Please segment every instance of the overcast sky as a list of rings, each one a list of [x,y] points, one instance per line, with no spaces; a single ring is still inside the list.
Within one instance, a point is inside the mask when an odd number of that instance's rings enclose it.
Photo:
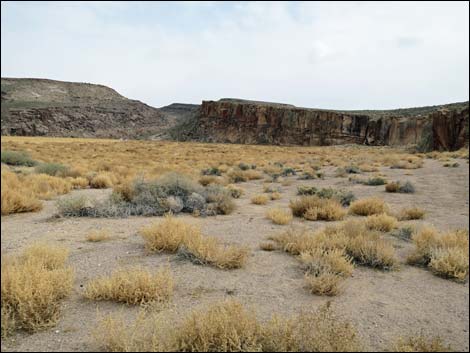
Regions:
[[[301,3],[233,3],[187,2],[175,3],[123,2],[79,2],[71,3],[49,2],[31,3],[6,1],[1,4],[1,77],[33,77],[104,84],[113,88],[125,96],[158,107],[174,102],[199,103],[204,100],[232,97],[289,103],[299,106],[338,109],[380,109],[441,104],[469,100],[469,2],[397,3]]]

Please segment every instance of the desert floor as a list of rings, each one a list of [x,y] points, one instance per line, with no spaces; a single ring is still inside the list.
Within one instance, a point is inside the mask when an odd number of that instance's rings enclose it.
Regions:
[[[251,255],[245,268],[226,271],[178,260],[176,255],[160,254],[146,254],[142,238],[137,234],[140,227],[161,219],[161,217],[133,217],[121,219],[54,218],[55,200],[47,201],[41,212],[6,216],[1,218],[1,242],[2,254],[12,254],[37,241],[61,244],[71,249],[70,262],[76,273],[74,292],[64,301],[60,321],[56,327],[34,334],[18,333],[2,341],[2,351],[89,351],[95,349],[92,337],[99,313],[123,312],[131,319],[140,309],[110,302],[91,302],[82,297],[83,286],[91,279],[111,272],[117,268],[140,265],[150,269],[169,263],[176,282],[175,295],[168,309],[181,318],[197,307],[226,298],[234,298],[254,309],[261,319],[268,319],[274,312],[289,316],[304,310],[313,309],[328,301],[332,301],[335,311],[353,322],[368,350],[385,350],[397,337],[417,334],[438,335],[455,349],[461,351],[469,351],[469,283],[458,283],[437,277],[426,269],[405,265],[405,258],[414,245],[403,240],[392,238],[401,262],[399,271],[385,272],[357,266],[352,277],[347,279],[344,292],[336,297],[323,297],[310,294],[304,287],[303,273],[297,259],[285,253],[261,251],[259,246],[268,236],[279,233],[293,225],[301,225],[314,229],[324,227],[327,222],[310,222],[295,218],[291,225],[275,225],[265,217],[266,210],[275,206],[288,207],[289,200],[295,197],[298,185],[340,188],[353,191],[357,198],[380,196],[396,211],[407,206],[420,206],[426,210],[425,220],[404,222],[400,224],[432,224],[443,231],[469,227],[469,168],[466,160],[459,160],[460,166],[456,168],[445,168],[440,161],[426,159],[423,168],[411,170],[380,168],[380,172],[389,180],[410,180],[417,188],[416,194],[398,194],[386,193],[383,186],[369,186],[351,183],[345,178],[336,178],[332,167],[325,168],[325,178],[305,181],[290,177],[291,185],[282,187],[282,198],[262,206],[251,204],[250,199],[253,195],[262,193],[262,179],[240,184],[246,193],[236,201],[237,209],[230,215],[201,218],[185,215],[177,216],[187,222],[200,225],[204,234],[216,236],[225,242],[249,246]],[[109,241],[94,243],[85,241],[85,236],[94,229],[108,229],[114,237]],[[86,189],[72,192],[95,197],[105,197],[111,190]]]

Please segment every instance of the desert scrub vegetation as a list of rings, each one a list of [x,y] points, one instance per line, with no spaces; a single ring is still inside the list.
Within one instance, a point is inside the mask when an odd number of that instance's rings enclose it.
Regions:
[[[378,232],[368,229],[364,221],[358,220],[347,220],[335,226],[326,227],[315,232],[305,229],[290,229],[280,234],[268,238],[275,242],[278,249],[285,251],[293,255],[300,255],[303,253],[311,253],[319,250],[343,250],[345,254],[354,260],[357,264],[385,270],[390,270],[395,268],[398,264],[393,246],[390,241],[382,238]]]
[[[2,150],[1,153],[1,163],[4,163],[8,165],[17,166],[22,166],[31,167],[36,166],[37,162],[31,158],[29,154],[23,151],[16,151]]]
[[[237,199],[241,197],[244,193],[244,190],[240,187],[237,186],[233,184],[230,184],[226,186],[227,190],[229,190],[230,193],[233,198]]]
[[[55,196],[65,194],[71,191],[72,187],[71,183],[65,179],[41,174],[31,174],[21,175],[6,170],[2,170],[1,175],[1,211],[2,215],[6,215],[14,213],[38,211],[42,209],[42,203],[39,199],[49,199]]]
[[[390,235],[398,238],[405,241],[411,241],[412,236],[415,232],[415,228],[411,226],[407,226],[403,227],[396,229],[390,233]]]
[[[110,315],[101,319],[93,337],[98,348],[109,351],[161,351],[194,352],[198,351],[217,352],[254,351],[260,352],[281,351],[299,352],[304,351],[354,351],[361,350],[363,345],[354,326],[334,312],[329,303],[314,311],[306,311],[288,318],[275,314],[266,322],[261,322],[254,311],[233,299],[214,303],[206,307],[192,311],[179,322],[163,313],[153,316],[143,313],[131,324],[127,324],[123,317]]]
[[[269,197],[267,195],[261,194],[260,194],[253,196],[251,199],[251,203],[257,205],[265,205],[269,201]]]
[[[423,219],[426,213],[424,209],[414,206],[416,207],[404,208],[398,213],[398,219],[402,221],[407,220],[414,220]]]
[[[93,230],[86,235],[85,239],[89,242],[99,242],[109,240],[111,239],[111,236],[109,230],[105,229],[101,229],[99,230]]]
[[[375,230],[383,232],[389,232],[396,228],[398,223],[398,220],[394,217],[383,213],[381,214],[377,214],[371,215],[366,218],[365,223],[368,229]]]
[[[148,181],[137,179],[132,183],[122,184],[116,187],[110,197],[103,201],[96,201],[79,198],[70,198],[57,201],[58,215],[69,217],[125,217],[134,215],[151,216],[159,216],[169,213],[177,214],[183,212],[206,216],[210,216],[218,214],[229,214],[234,210],[235,204],[231,195],[231,191],[219,185],[210,185],[203,187],[188,177],[180,174],[169,173],[156,180]]]
[[[424,163],[422,158],[421,158],[414,156],[408,156],[406,158],[394,161],[391,166],[392,169],[415,169],[422,168]]]
[[[454,351],[450,346],[445,344],[440,337],[428,337],[421,335],[411,336],[406,338],[402,338],[398,339],[396,343],[391,347],[390,351],[401,352],[449,352]]]
[[[151,252],[160,252],[177,253],[180,258],[187,259],[196,264],[206,264],[223,269],[233,269],[243,267],[248,257],[248,248],[233,245],[223,246],[217,238],[203,236],[198,227],[189,225],[180,220],[175,219],[172,215],[167,215],[163,221],[142,228],[139,233],[143,238],[145,242],[145,248]]]
[[[72,288],[74,276],[73,270],[65,265],[68,255],[67,249],[46,244],[35,244],[24,250],[22,254],[13,256],[2,255],[1,274],[1,299],[2,321],[2,337],[16,330],[22,330],[33,332],[47,328],[55,325],[59,319],[61,300],[68,296]]]
[[[115,271],[109,276],[105,276],[94,279],[87,283],[83,294],[86,299],[97,301],[112,301],[125,303],[129,305],[141,305],[153,302],[160,302],[164,303],[171,300],[173,293],[174,281],[169,267],[164,267],[155,272],[141,268],[121,269]]]
[[[108,174],[104,173],[100,173],[94,176],[89,181],[89,183],[90,187],[98,189],[109,188],[113,186],[113,183],[111,178]]]
[[[235,183],[245,182],[251,180],[255,180],[260,179],[262,178],[262,174],[260,171],[252,169],[243,170],[239,168],[232,168],[227,174],[229,178],[230,182]]]
[[[302,196],[294,200],[291,200],[289,206],[291,209],[294,216],[303,218],[314,221],[317,220],[334,221],[343,219],[347,213],[338,200],[321,198],[315,195],[313,196]]]
[[[35,168],[35,172],[38,174],[45,174],[51,176],[62,176],[67,173],[69,167],[66,166],[58,163],[39,163]]]
[[[443,164],[443,168],[444,167],[456,168],[460,166],[461,165],[457,162],[447,162]]]
[[[351,202],[355,200],[355,195],[351,192],[342,190],[338,190],[331,188],[326,188],[318,189],[313,186],[300,185],[297,189],[297,194],[301,196],[311,195],[309,196],[315,195],[321,198],[334,199],[338,200],[343,206],[349,206]]]
[[[411,237],[415,247],[413,251],[409,256],[407,260],[408,264],[426,266],[436,275],[441,277],[463,282],[466,278],[468,274],[469,264],[469,237],[468,230],[459,230],[448,232],[443,234],[438,232],[435,228],[429,227],[424,227]]]
[[[22,180],[14,173],[3,171],[1,173],[1,216],[16,213],[38,211],[42,209],[42,202],[37,197],[31,189],[20,189],[23,184]]]
[[[386,192],[395,193],[415,193],[415,189],[414,185],[410,182],[408,181],[403,184],[399,181],[395,181],[397,182],[391,182],[386,184],[385,187]]]
[[[388,212],[388,207],[386,203],[381,199],[374,197],[357,200],[351,203],[349,210],[351,214],[363,216],[367,216],[386,213]]]
[[[384,185],[387,183],[386,179],[385,179],[381,177],[373,177],[366,179],[354,177],[350,177],[349,180],[349,181],[356,184],[359,184],[371,186],[377,186]]]
[[[270,219],[274,224],[281,225],[285,225],[291,222],[292,220],[292,214],[290,210],[286,210],[278,207],[268,210],[266,214],[266,218]]]

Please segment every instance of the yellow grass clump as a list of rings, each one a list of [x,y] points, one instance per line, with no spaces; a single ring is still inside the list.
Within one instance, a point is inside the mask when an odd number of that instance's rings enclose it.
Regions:
[[[421,208],[417,207],[412,207],[410,208],[406,208],[401,210],[398,216],[399,221],[400,220],[414,220],[423,219],[425,215],[426,212]]]
[[[69,181],[72,186],[73,189],[83,189],[88,187],[89,186],[89,182],[87,178],[81,177],[69,177],[65,179],[68,181]]]
[[[444,344],[440,337],[431,337],[431,338],[420,335],[406,338],[400,338],[390,351],[401,352],[449,352],[453,351],[450,346]]]
[[[367,217],[365,221],[368,228],[372,230],[375,230],[383,232],[389,232],[397,227],[398,222],[396,218],[392,216],[390,216],[384,213],[380,214],[375,214]]]
[[[173,295],[174,279],[168,267],[160,269],[154,273],[141,268],[125,269],[117,270],[108,277],[101,277],[93,280],[88,283],[85,288],[84,295],[87,299],[98,301],[104,300],[111,301],[122,302],[129,305],[144,304],[152,302],[168,302]]]
[[[469,245],[468,230],[458,230],[442,234],[435,229],[430,227],[426,227],[412,237],[415,248],[408,258],[408,263],[417,265],[421,265],[429,267],[433,273],[441,277],[446,278],[453,279],[457,281],[464,281],[468,274],[469,266],[469,258],[468,249]]]
[[[233,269],[243,267],[248,256],[248,248],[233,245],[227,246],[223,246],[217,238],[211,237],[203,236],[199,228],[194,226],[188,225],[168,214],[163,221],[141,229],[139,234],[145,239],[145,246],[148,251],[157,252],[178,252],[180,257],[186,258],[195,263],[211,265],[223,269]]]
[[[38,211],[42,209],[42,204],[31,189],[27,189],[14,173],[3,171],[1,173],[1,214],[6,215],[14,213],[29,212]]]
[[[273,192],[269,194],[271,200],[277,200],[281,198],[282,197],[281,193],[277,192]]]
[[[259,205],[263,205],[267,204],[267,203],[269,199],[267,195],[261,194],[260,195],[256,195],[250,199],[253,204]]]
[[[162,221],[143,228],[138,232],[143,238],[145,242],[145,248],[151,252],[168,252],[173,253],[177,251],[180,246],[184,243],[185,239],[190,238],[199,233],[199,230],[195,227],[187,224],[170,215],[166,215]]]
[[[179,323],[175,324],[173,319],[169,320],[164,313],[151,317],[142,312],[134,323],[127,325],[122,317],[108,316],[101,320],[94,336],[98,348],[107,351],[171,351],[194,352],[198,351],[217,352],[258,351],[290,351],[294,352],[309,351],[358,351],[362,349],[362,344],[354,327],[348,322],[338,317],[327,303],[316,311],[304,312],[288,319],[276,314],[267,323],[261,323],[253,310],[249,310],[235,300],[226,300],[192,312]]]
[[[69,294],[72,288],[74,275],[73,270],[65,265],[68,254],[68,249],[42,244],[36,244],[24,250],[22,254],[15,256],[2,256],[1,273],[1,297],[2,319],[2,335],[6,334],[19,329],[33,332],[53,326],[57,323],[60,313],[61,300]]]
[[[185,239],[183,246],[178,251],[179,256],[186,258],[197,264],[207,264],[222,269],[235,269],[243,267],[246,262],[249,253],[247,248],[234,245],[223,246],[217,238],[204,236],[198,232],[191,237]]]
[[[381,199],[374,197],[370,197],[372,198],[367,198],[358,200],[351,203],[350,208],[350,213],[357,215],[363,216],[367,216],[379,214],[387,213],[388,207],[385,202]]]
[[[274,208],[267,211],[266,216],[269,219],[274,223],[278,225],[285,225],[291,222],[292,220],[292,214],[289,210],[285,210],[281,208]]]
[[[91,178],[90,183],[90,187],[98,189],[107,188],[109,188],[113,186],[113,184],[112,180],[109,175],[108,175],[104,173],[101,173]]]
[[[302,217],[308,220],[316,221],[315,220],[335,221],[343,219],[347,212],[336,199],[319,198],[318,196],[303,196],[291,201],[289,205],[293,212],[294,216]]]
[[[99,242],[108,240],[111,238],[109,230],[103,229],[99,230],[94,230],[87,234],[86,236],[86,240],[90,242]]]

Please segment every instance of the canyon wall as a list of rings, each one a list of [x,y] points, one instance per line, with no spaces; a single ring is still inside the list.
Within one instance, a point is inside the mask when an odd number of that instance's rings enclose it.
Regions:
[[[237,100],[224,99],[217,101],[203,101],[200,111],[183,139],[213,142],[252,144],[296,145],[326,145],[349,144],[384,145],[398,146],[419,144],[426,138],[431,138],[435,149],[457,149],[468,144],[468,128],[469,114],[468,105],[458,105],[459,108],[442,108],[434,110],[431,114],[413,113],[414,110],[346,112],[299,108],[295,106]]]

